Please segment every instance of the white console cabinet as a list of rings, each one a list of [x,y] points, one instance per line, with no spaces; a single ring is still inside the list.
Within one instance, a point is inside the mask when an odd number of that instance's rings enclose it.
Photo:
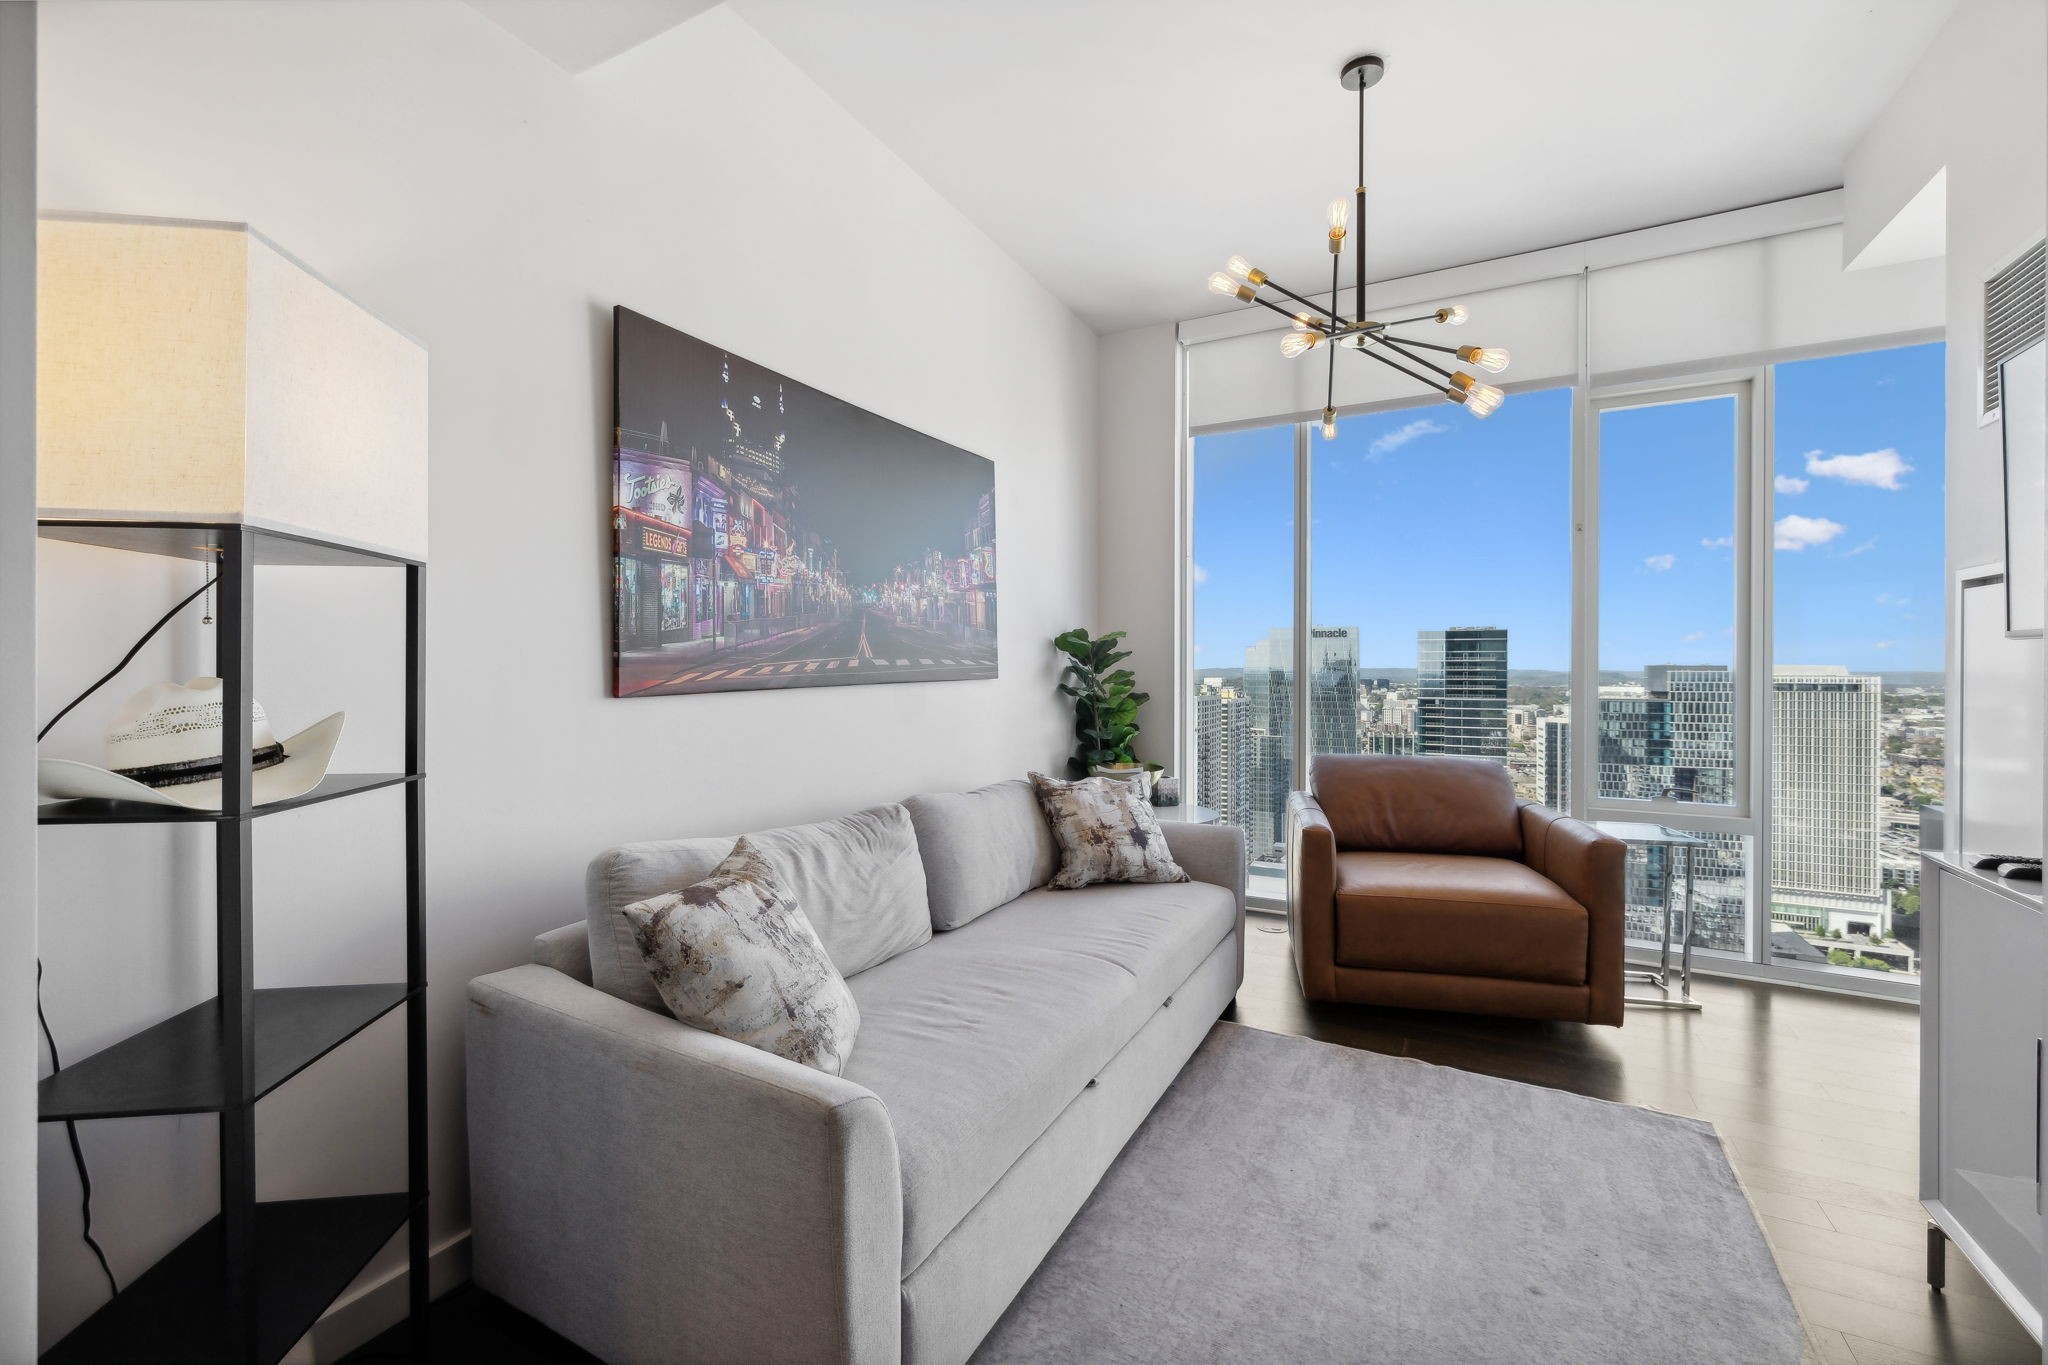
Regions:
[[[1945,1239],[1964,1254],[2037,1338],[2041,1337],[2044,1272],[2041,1199],[2044,984],[2044,917],[2040,883],[2014,883],[1972,869],[1946,854],[1925,854],[1922,860],[1922,1024],[1921,1197],[1929,1215],[1929,1283],[1941,1285]]]

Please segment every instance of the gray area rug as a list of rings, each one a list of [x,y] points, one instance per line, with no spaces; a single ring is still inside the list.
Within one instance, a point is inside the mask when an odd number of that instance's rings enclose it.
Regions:
[[[1709,1123],[1219,1022],[973,1359],[979,1365],[1030,1362],[1150,1363],[1383,1362],[1387,1365],[1644,1365],[1796,1365],[1803,1330],[1751,1209]]]

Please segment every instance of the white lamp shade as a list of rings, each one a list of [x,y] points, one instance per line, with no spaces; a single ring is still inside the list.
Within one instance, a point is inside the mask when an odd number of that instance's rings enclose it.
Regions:
[[[245,225],[55,215],[40,222],[38,236],[38,499],[46,516],[240,521],[425,559],[427,546],[427,357],[423,347],[346,297]]]

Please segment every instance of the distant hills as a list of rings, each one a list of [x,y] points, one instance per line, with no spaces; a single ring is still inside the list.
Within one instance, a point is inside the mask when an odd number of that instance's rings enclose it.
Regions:
[[[1570,685],[1570,673],[1560,670],[1509,668],[1507,675],[1510,688],[1564,688]],[[1867,670],[1878,672],[1888,687],[1943,687],[1946,677],[1939,671],[1913,670]],[[1361,679],[1385,678],[1397,685],[1413,685],[1418,681],[1415,667],[1380,667],[1363,665],[1357,670]],[[1223,679],[1227,685],[1242,681],[1243,668],[1199,668],[1194,671],[1196,679],[1215,677]],[[1599,676],[1600,685],[1641,684],[1645,676],[1641,672],[1603,671]]]

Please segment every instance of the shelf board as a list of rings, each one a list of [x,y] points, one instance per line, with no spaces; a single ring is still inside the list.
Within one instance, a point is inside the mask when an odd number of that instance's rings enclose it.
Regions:
[[[42,1079],[38,1090],[40,1122],[212,1112],[226,1108],[234,1096],[223,1063],[218,1001],[208,1000]],[[256,989],[254,993],[256,1095],[259,1099],[405,1001],[412,992],[402,982],[380,984]]]
[[[216,563],[226,533],[239,529],[241,523],[184,519],[142,521],[110,518],[56,516],[39,519],[40,537],[138,553]],[[254,559],[257,565],[337,567],[403,567],[420,563],[390,552],[343,542],[333,542],[251,523]]]
[[[237,818],[216,811],[129,801],[90,799],[57,801],[39,805],[38,824],[49,825],[171,823],[216,823],[234,818],[249,819],[304,807],[376,789],[418,781],[424,774],[390,773],[328,773],[316,787],[302,796],[266,803]]]
[[[253,1276],[256,1308],[258,1360],[268,1365],[285,1356],[412,1212],[407,1194],[392,1194],[258,1203],[256,1207],[256,1251]],[[223,1273],[222,1222],[216,1217],[130,1284],[41,1358],[44,1365],[193,1365],[237,1360],[244,1355],[228,1321]]]

